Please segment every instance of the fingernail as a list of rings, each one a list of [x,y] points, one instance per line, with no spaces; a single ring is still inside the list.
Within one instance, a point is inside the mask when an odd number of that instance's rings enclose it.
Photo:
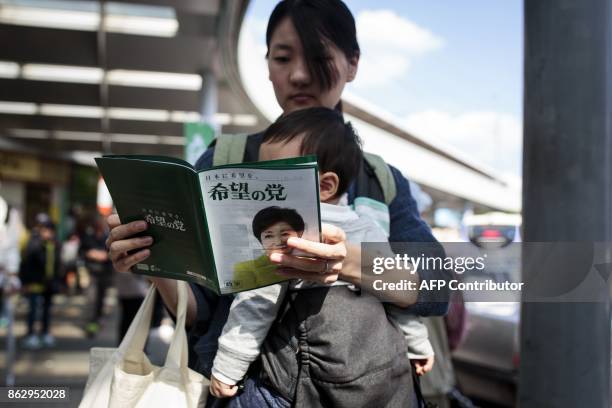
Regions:
[[[269,257],[269,259],[273,262],[281,262],[282,258],[282,255],[279,253],[272,253]]]
[[[151,245],[153,242],[153,238],[151,237],[144,237],[142,240],[143,244],[146,245]]]
[[[147,229],[147,223],[144,221],[139,221],[136,226],[137,229],[139,230],[143,230]]]
[[[146,249],[140,252],[141,256],[139,257],[141,261],[142,260],[146,258],[149,257],[150,253],[150,250]]]

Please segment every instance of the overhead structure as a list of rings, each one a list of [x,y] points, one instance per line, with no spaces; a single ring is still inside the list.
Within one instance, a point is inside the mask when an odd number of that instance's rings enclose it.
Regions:
[[[383,156],[387,162],[399,169],[410,180],[416,182],[438,203],[445,207],[463,210],[470,206],[477,206],[481,210],[494,209],[516,213],[521,211],[521,202],[520,181],[502,176],[499,171],[483,165],[467,155],[439,141],[410,133],[390,115],[362,100],[347,94],[343,100],[343,104],[346,115],[356,128],[364,143],[364,148],[368,151]]]
[[[52,154],[80,151],[99,152],[183,155],[183,123],[211,117],[209,108],[202,104],[207,98],[201,93],[211,88],[205,81],[216,81],[217,110],[212,119],[226,133],[249,132],[261,128],[263,119],[231,77],[236,37],[248,2],[241,0],[154,0],[108,1],[60,0],[51,2],[36,0],[0,0],[0,135],[12,142]]]

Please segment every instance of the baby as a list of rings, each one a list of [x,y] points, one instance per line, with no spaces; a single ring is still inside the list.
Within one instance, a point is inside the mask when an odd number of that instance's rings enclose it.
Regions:
[[[350,123],[345,123],[340,113],[326,108],[311,108],[294,112],[278,119],[264,134],[259,156],[259,160],[270,160],[315,154],[318,160],[322,222],[336,225],[344,230],[348,241],[355,245],[364,242],[387,242],[388,234],[369,217],[359,215],[346,204],[346,193],[350,184],[356,177],[363,159],[360,142]],[[251,363],[257,359],[263,342],[276,317],[287,290],[304,290],[321,284],[299,280],[294,280],[239,293],[233,299],[227,321],[219,339],[219,346],[213,365],[211,380],[211,393],[218,397],[232,397],[237,391],[237,383],[243,379]],[[396,323],[406,338],[408,355],[419,375],[430,370],[433,362],[433,350],[428,338],[427,329],[416,315],[411,315],[390,305],[386,309],[389,319]],[[286,249],[286,240],[297,234],[278,234],[277,248]],[[254,229],[255,236],[265,247],[264,240],[269,232]],[[285,216],[290,216],[291,209],[271,208],[276,213],[286,212]],[[299,236],[303,230],[298,221],[292,228]],[[347,282],[336,281],[331,285],[351,285]]]

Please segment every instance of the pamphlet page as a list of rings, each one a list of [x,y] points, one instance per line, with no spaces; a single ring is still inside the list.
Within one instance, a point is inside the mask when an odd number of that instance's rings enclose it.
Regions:
[[[276,266],[269,261],[268,255],[273,252],[289,253],[291,249],[286,246],[287,239],[293,235],[318,242],[320,238],[320,219],[318,189],[318,175],[316,166],[295,166],[273,169],[239,168],[228,168],[212,169],[199,174],[206,216],[221,293],[231,293],[269,285],[285,280],[275,273]]]

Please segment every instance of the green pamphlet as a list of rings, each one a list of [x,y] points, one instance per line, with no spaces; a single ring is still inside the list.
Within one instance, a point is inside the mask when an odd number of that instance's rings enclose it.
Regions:
[[[197,172],[187,161],[169,157],[109,155],[95,159],[123,223],[144,219],[148,224],[146,235],[152,236],[154,240],[149,258],[134,266],[134,272],[156,276],[189,281],[203,285],[220,294],[232,293],[269,285],[284,280],[275,273],[276,267],[268,260],[269,253],[277,251],[286,252],[290,250],[284,244],[288,236],[298,236],[320,242],[320,220],[318,170],[315,156],[309,156],[263,162],[243,163],[219,166]]]

